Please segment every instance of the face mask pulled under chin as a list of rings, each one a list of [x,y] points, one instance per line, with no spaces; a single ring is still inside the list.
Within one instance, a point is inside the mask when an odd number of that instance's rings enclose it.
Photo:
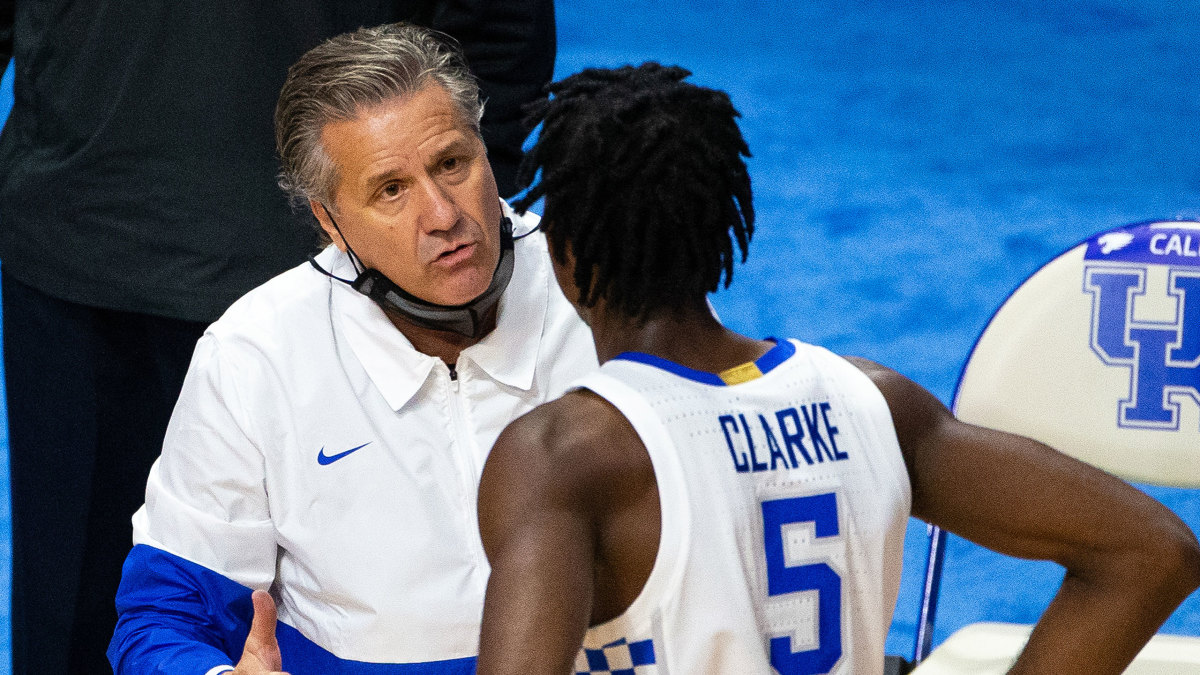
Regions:
[[[475,339],[482,337],[489,328],[488,314],[496,305],[511,279],[514,267],[514,241],[511,219],[502,217],[500,224],[500,256],[489,287],[474,299],[461,305],[441,305],[423,300],[406,291],[379,271],[365,266],[349,245],[329,211],[325,209],[327,215],[345,245],[352,262],[360,272],[354,280],[345,279],[334,275],[321,267],[316,261],[314,256],[309,258],[310,264],[323,274],[348,285],[370,298],[386,311],[395,313],[413,324],[431,329],[451,332]]]

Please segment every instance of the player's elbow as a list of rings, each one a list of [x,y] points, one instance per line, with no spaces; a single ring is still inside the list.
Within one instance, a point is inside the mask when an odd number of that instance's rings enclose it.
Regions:
[[[1134,565],[1133,574],[1156,596],[1164,602],[1176,605],[1200,586],[1200,544],[1189,528],[1173,515],[1154,527],[1148,527],[1139,543],[1137,561]]]
[[[1172,553],[1176,566],[1184,598],[1200,587],[1200,543],[1193,532],[1180,522],[1180,535],[1175,538]]]

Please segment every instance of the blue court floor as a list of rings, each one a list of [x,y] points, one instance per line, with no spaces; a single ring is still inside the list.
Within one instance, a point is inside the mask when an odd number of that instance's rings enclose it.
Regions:
[[[717,310],[732,327],[754,336],[790,336],[879,361],[911,377],[949,404],[959,371],[985,322],[1016,286],[1041,265],[1094,232],[1159,217],[1200,219],[1200,97],[1195,83],[1200,61],[1193,30],[1200,24],[1200,3],[1192,1],[943,0],[824,2],[756,2],[744,0],[649,0],[640,3],[558,0],[559,76],[593,65],[612,66],[653,59],[694,70],[696,82],[730,91],[751,148],[758,226],[749,262],[734,273],[734,287],[713,297]],[[966,623],[983,619],[1032,623],[1050,600],[1062,575],[1055,565],[1008,559],[952,537],[935,643]],[[904,581],[888,644],[889,653],[912,654],[918,587],[924,564],[925,528],[914,521],[906,543]],[[8,662],[9,503],[3,497],[0,510],[0,664]],[[1159,489],[1150,491],[1200,531],[1200,493]],[[1200,636],[1199,593],[1172,616],[1164,630]],[[0,462],[0,487],[7,483],[7,462]]]
[[[601,0],[559,2],[560,75],[593,65],[611,66],[654,59],[692,69],[696,82],[730,91],[754,158],[750,162],[759,220],[749,262],[735,273],[733,287],[713,297],[718,312],[733,327],[754,336],[791,336],[876,360],[905,374],[950,403],[959,371],[989,317],[1027,275],[1092,233],[1129,223],[1159,218],[1200,218],[1200,101],[1195,84],[1200,58],[1191,32],[1200,22],[1200,4],[1193,2],[1013,1],[815,2],[655,1],[620,10]],[[1055,564],[1012,560],[951,537],[935,643],[963,625],[981,619],[1032,623],[1052,598],[1063,573]],[[911,655],[926,542],[924,526],[914,521],[908,530],[902,590],[888,642],[888,652]],[[1200,531],[1200,493],[1158,489],[1150,491]],[[1200,635],[1200,594],[1195,594],[1166,622],[1165,631]]]

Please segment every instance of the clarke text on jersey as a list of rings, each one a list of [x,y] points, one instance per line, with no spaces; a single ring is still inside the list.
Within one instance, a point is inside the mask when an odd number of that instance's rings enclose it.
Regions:
[[[829,461],[848,460],[848,454],[838,448],[836,437],[839,429],[829,423],[830,404],[826,401],[796,408],[791,407],[776,411],[773,415],[750,413],[751,417],[757,417],[757,424],[751,423],[744,412],[721,415],[718,420],[725,437],[736,472],[756,472],[799,467],[801,458],[808,465]]]

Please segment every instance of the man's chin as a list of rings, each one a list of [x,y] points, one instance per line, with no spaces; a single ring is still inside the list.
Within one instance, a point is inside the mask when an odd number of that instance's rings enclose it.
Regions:
[[[460,306],[472,302],[486,291],[491,283],[491,273],[485,276],[477,275],[470,279],[457,280],[439,285],[438,292],[433,296],[439,299],[430,301],[436,304],[446,306]]]

